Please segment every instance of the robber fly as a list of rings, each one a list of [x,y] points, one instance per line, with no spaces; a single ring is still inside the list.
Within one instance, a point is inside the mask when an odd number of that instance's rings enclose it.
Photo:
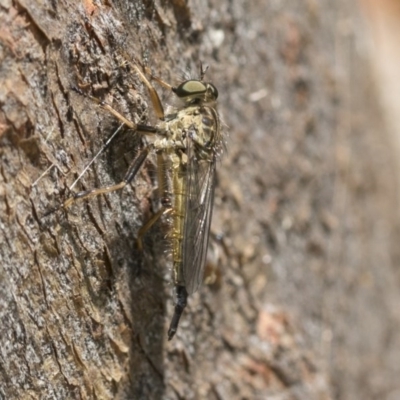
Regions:
[[[216,162],[222,152],[223,142],[219,117],[215,107],[219,92],[214,85],[203,80],[206,70],[200,67],[200,78],[186,80],[175,87],[154,76],[150,77],[176,95],[182,104],[165,113],[157,92],[138,65],[133,63],[133,67],[148,90],[156,116],[161,121],[155,126],[135,124],[127,119],[109,105],[87,95],[129,127],[150,138],[148,144],[131,163],[123,180],[115,185],[77,193],[63,203],[63,208],[67,208],[78,199],[84,199],[121,189],[132,181],[150,153],[155,153],[157,158],[158,189],[160,198],[161,208],[138,232],[138,247],[142,251],[142,239],[147,230],[163,215],[170,215],[170,232],[168,236],[171,242],[176,302],[173,315],[168,332],[168,339],[171,340],[176,333],[181,315],[186,306],[188,295],[194,293],[202,284],[207,251],[213,203],[215,180]],[[74,89],[82,94],[79,89]]]

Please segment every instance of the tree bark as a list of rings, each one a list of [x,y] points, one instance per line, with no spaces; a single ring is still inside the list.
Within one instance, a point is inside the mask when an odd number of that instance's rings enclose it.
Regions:
[[[399,240],[395,157],[380,116],[363,51],[362,23],[355,7],[344,1],[305,2],[140,0],[35,2],[0,0],[0,320],[0,398],[9,399],[320,399],[389,398],[398,388],[400,340],[396,336],[400,321],[396,307],[400,300],[397,244]],[[81,174],[121,123],[74,88],[103,100],[136,123],[156,124],[147,91],[130,66],[134,60],[149,66],[155,75],[175,85],[188,70],[195,76],[201,61],[211,66],[206,76],[220,91],[219,105],[228,147],[218,168],[218,181],[205,285],[190,298],[177,335],[171,343],[165,339],[174,301],[170,261],[165,243],[165,225],[157,224],[146,236],[143,256],[134,248],[139,228],[157,211],[155,163],[149,160],[131,185],[121,191],[74,203],[67,212],[59,209],[46,216],[74,192],[119,183],[144,140],[125,126],[80,178]],[[165,105],[173,99],[160,89]]]

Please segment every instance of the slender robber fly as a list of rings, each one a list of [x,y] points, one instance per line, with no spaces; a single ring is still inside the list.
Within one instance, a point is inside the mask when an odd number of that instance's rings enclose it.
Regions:
[[[93,97],[83,94],[79,89],[75,90],[98,103],[103,109],[107,110],[123,123],[136,131],[149,137],[149,143],[132,161],[124,178],[119,184],[77,193],[63,203],[63,208],[67,208],[78,199],[84,199],[122,189],[132,181],[150,153],[154,152],[157,159],[158,188],[161,206],[159,211],[138,231],[138,248],[143,250],[142,237],[161,216],[169,214],[170,228],[169,238],[171,242],[172,252],[174,282],[177,296],[174,312],[168,332],[168,339],[171,340],[176,333],[181,315],[187,303],[187,297],[199,288],[203,280],[213,203],[215,180],[216,162],[222,152],[223,142],[219,117],[215,107],[218,94],[216,87],[212,84],[203,80],[206,70],[200,67],[200,79],[186,80],[176,87],[170,85],[157,77],[150,77],[175,94],[181,102],[181,106],[174,108],[166,114],[156,90],[138,65],[133,63],[133,67],[148,90],[155,113],[160,121],[156,126],[136,124],[127,119],[109,105]]]

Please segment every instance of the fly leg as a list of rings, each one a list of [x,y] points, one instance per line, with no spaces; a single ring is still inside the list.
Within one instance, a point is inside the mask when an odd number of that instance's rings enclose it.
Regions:
[[[130,183],[134,178],[146,159],[150,151],[150,147],[144,148],[131,163],[123,179],[120,183],[113,185],[95,189],[84,191],[79,192],[75,194],[69,198],[63,203],[62,208],[66,209],[78,200],[86,199],[100,195],[123,189],[126,185]]]
[[[116,117],[119,120],[130,128],[135,130],[139,128],[140,126],[131,121],[126,118],[116,110],[107,103],[104,101],[102,101],[93,96],[89,95],[85,93],[80,89],[74,86],[73,85],[72,90],[83,96],[88,98],[99,105],[102,108],[106,110]]]
[[[120,183],[102,188],[79,192],[68,199],[59,207],[54,208],[44,213],[43,218],[57,211],[61,208],[67,208],[77,200],[82,199],[86,199],[88,198],[122,189],[133,180],[138,171],[144,162],[151,148],[148,147],[138,154],[138,156],[132,161],[124,178]],[[126,118],[107,103],[85,93],[77,87],[72,87],[72,90],[83,96],[88,98],[113,115],[125,125],[139,133],[147,135],[158,134],[164,134],[155,127],[135,123]]]
[[[137,236],[136,243],[137,249],[140,255],[143,255],[143,239],[148,230],[164,215],[169,214],[172,210],[172,208],[163,207],[155,214],[145,223],[142,226],[139,230]],[[142,260],[140,257],[138,260],[137,271],[136,273],[138,276],[140,272],[142,267]]]
[[[166,215],[172,212],[172,208],[170,207],[164,207],[164,206],[155,214],[139,229],[137,241],[137,245],[140,252],[144,251],[143,250],[143,238],[144,236],[151,227],[159,220],[161,216]]]
[[[169,214],[173,211],[171,200],[171,190],[168,178],[168,174],[167,170],[166,163],[163,156],[162,151],[157,151],[157,167],[158,187],[159,197],[161,202],[161,206],[160,210],[149,219],[141,228],[138,233],[138,237],[137,242],[138,248],[141,252],[143,249],[143,238],[146,233],[158,220],[161,216]]]
[[[77,200],[80,199],[86,199],[88,198],[122,189],[133,180],[146,158],[151,148],[147,147],[132,161],[123,180],[118,184],[92,190],[79,192],[64,202],[62,207],[67,208]],[[130,128],[142,134],[155,134],[160,133],[157,128],[145,125],[137,124],[129,120],[108,104],[90,95],[85,94],[78,87],[72,87],[72,89],[81,95],[87,97],[96,103],[102,108],[108,111],[124,124]]]
[[[154,87],[147,78],[137,64],[133,64],[134,69],[139,76],[143,83],[147,87],[151,99],[156,116],[161,120],[164,120],[165,116],[164,110],[161,102],[157,92]],[[144,68],[146,72],[150,75],[151,79],[155,80],[162,86],[170,91],[174,92],[176,88],[157,77],[151,74],[148,68]]]
[[[127,184],[131,182],[142,165],[146,158],[149,152],[149,147],[140,153],[137,158],[133,160],[124,178],[120,183],[102,188],[80,192],[68,199],[63,204],[63,208],[67,208],[78,199],[85,199],[99,195],[123,189]],[[109,112],[130,128],[144,134],[163,134],[158,129],[150,126],[143,125],[139,125],[127,119],[115,109],[105,102],[84,93],[77,87],[71,88],[81,95],[89,98],[101,107]],[[149,91],[150,96],[156,115],[159,119],[163,120],[165,116],[162,104],[158,95],[155,89],[137,65],[133,64],[135,70]],[[169,204],[165,206],[160,210],[143,226],[139,232],[138,245],[139,249],[142,249],[142,238],[146,231],[164,214],[173,211]],[[165,86],[172,89],[172,87],[160,79],[152,77]],[[159,155],[159,170],[160,168],[161,159]],[[160,186],[165,187],[164,182]]]
[[[156,115],[160,120],[164,120],[165,114],[164,115],[164,110],[160,99],[155,89],[144,74],[136,64],[132,64],[136,72],[139,76],[143,83],[147,88],[149,92],[150,98],[152,102],[154,110]]]

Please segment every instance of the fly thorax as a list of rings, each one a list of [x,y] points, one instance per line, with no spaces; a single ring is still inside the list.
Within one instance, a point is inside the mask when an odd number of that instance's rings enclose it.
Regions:
[[[167,132],[169,133],[169,137],[176,142],[181,142],[184,138],[188,123],[187,118],[188,117],[184,115],[182,116],[178,116],[178,117],[167,122],[167,128],[168,126]]]
[[[218,134],[219,130],[219,121],[218,116],[214,108],[206,106],[202,106],[204,107],[199,107],[199,122],[197,126],[198,127],[196,131],[192,133],[192,140],[196,143],[197,154],[200,159],[208,159],[213,156],[216,151],[219,144],[219,138]]]
[[[161,138],[163,139],[158,139],[154,140],[153,145],[154,149],[157,150],[164,150],[170,148],[172,144],[170,139],[168,138]]]
[[[201,114],[202,116],[201,123],[203,134],[203,139],[205,142],[203,146],[208,147],[214,144],[215,139],[215,135],[217,131],[218,125],[218,118],[216,113],[214,109],[209,107],[202,107]]]

